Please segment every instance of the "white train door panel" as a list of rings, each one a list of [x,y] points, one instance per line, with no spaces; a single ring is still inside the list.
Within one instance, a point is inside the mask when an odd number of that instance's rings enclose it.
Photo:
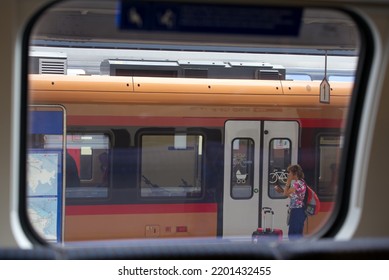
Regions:
[[[223,218],[223,236],[234,237],[248,237],[253,231],[258,224],[259,200],[260,196],[259,185],[260,179],[258,170],[260,159],[260,133],[261,121],[227,121],[225,125],[225,148],[224,173]]]
[[[286,222],[290,199],[283,196],[274,191],[274,186],[277,184],[283,187],[285,186],[287,176],[286,169],[291,164],[296,164],[298,160],[298,154],[299,124],[294,121],[264,121],[263,140],[263,159],[261,193],[262,191],[262,202],[261,207],[271,207],[274,211],[274,227],[282,229],[285,237],[287,237],[288,226]],[[263,221],[260,226],[264,226]]]

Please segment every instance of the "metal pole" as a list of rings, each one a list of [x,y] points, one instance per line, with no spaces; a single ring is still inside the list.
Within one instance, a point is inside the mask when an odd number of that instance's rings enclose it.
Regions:
[[[327,79],[327,50],[325,50],[325,71],[324,76],[325,74],[324,78]]]

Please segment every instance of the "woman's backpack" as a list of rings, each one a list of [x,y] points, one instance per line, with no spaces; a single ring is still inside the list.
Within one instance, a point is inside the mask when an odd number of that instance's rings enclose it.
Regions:
[[[304,203],[305,211],[306,215],[309,216],[315,215],[319,212],[320,208],[320,201],[316,193],[306,184],[306,191],[304,199]]]

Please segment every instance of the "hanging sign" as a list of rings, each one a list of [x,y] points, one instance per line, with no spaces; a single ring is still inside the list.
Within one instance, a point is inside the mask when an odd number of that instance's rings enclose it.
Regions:
[[[320,86],[320,103],[324,103],[329,104],[330,102],[330,85],[327,79],[325,78],[324,78],[321,83]]]

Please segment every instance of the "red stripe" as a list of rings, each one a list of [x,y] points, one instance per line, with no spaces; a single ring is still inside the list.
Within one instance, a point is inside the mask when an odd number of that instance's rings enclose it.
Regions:
[[[165,125],[174,126],[215,126],[222,127],[224,126],[225,118],[197,118],[165,117],[138,117],[134,116],[128,117],[106,116],[67,116],[67,125],[92,125],[107,126],[112,125],[135,126],[167,126]]]
[[[199,203],[197,204],[142,204],[120,205],[104,205],[70,206],[66,206],[65,213],[66,211],[66,215],[100,215],[135,214],[155,214],[178,213],[212,213],[217,211],[217,203],[207,203],[203,204]]]
[[[316,127],[329,128],[333,127],[338,128],[343,126],[344,124],[342,119],[300,119],[301,126],[304,127]]]
[[[144,204],[122,205],[104,205],[70,206],[66,206],[66,215],[101,215],[124,214],[155,214],[178,213],[216,213],[217,209],[217,203],[207,203],[205,204]],[[334,203],[332,202],[321,202],[320,207],[320,212],[329,212],[333,209]]]

